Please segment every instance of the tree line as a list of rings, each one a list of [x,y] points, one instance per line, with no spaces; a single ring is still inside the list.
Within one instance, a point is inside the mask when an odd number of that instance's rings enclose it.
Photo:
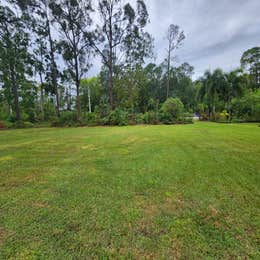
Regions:
[[[174,66],[175,51],[182,46],[186,36],[178,25],[171,24],[164,35],[167,41],[165,59],[160,65],[146,62],[153,57],[153,36],[145,30],[150,19],[144,0],[137,0],[134,5],[122,0],[101,0],[93,2],[88,0],[0,0],[0,120],[11,122],[27,121],[32,123],[47,121],[57,125],[70,123],[93,124],[160,123],[185,122],[195,111],[202,119],[209,120],[230,119],[234,117],[243,120],[260,120],[259,100],[260,70],[260,46],[246,51],[241,58],[241,68],[227,73],[220,69],[205,72],[204,76],[195,81],[191,79],[195,70],[190,64],[184,63],[179,66]],[[102,67],[97,77],[87,78],[87,74],[93,63],[99,56],[102,61]]]

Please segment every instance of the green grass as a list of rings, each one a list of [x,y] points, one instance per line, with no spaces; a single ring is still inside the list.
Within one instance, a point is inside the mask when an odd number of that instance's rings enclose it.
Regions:
[[[48,128],[0,131],[0,259],[68,259],[91,258],[174,258],[178,259],[211,258],[259,258],[260,210],[260,128],[255,124],[233,124],[197,123],[193,125],[76,128],[58,129]]]

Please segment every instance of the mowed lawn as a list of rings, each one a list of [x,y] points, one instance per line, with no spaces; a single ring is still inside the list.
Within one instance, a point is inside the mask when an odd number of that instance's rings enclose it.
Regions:
[[[48,128],[0,131],[0,259],[51,259],[114,258],[153,259],[236,258],[259,258],[260,212],[260,129],[257,124],[233,124],[197,123],[193,125],[159,126],[101,127],[85,128]]]

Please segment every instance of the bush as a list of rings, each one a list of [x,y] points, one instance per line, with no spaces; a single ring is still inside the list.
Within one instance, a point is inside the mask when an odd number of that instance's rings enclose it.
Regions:
[[[70,111],[63,111],[62,113],[61,111],[60,117],[56,118],[53,119],[51,125],[54,127],[59,127],[68,126],[68,127],[81,125],[80,122],[77,121],[77,116],[76,112]]]
[[[30,128],[34,127],[34,124],[30,122],[26,121],[17,121],[10,127],[15,128]]]
[[[172,120],[176,120],[182,116],[184,111],[184,106],[180,99],[178,98],[168,98],[164,103],[162,106],[161,111],[165,114],[169,115],[170,116]]]
[[[157,111],[158,109],[158,102],[152,98],[150,98],[148,102],[148,111]]]
[[[128,116],[128,124],[131,125],[143,124],[144,122],[144,116],[143,114],[133,113],[129,113]]]
[[[15,123],[16,122],[16,118],[15,115],[12,114],[8,116],[7,121],[11,123]]]
[[[146,124],[159,124],[160,122],[159,118],[158,113],[157,113],[153,111],[148,111],[150,112],[146,112],[143,116],[143,122]]]
[[[60,123],[66,125],[72,125],[77,123],[77,116],[76,112],[68,111],[63,111],[60,116],[59,119]]]
[[[136,114],[136,120],[137,124],[144,124],[144,115],[142,114]]]
[[[245,120],[242,119],[232,118],[231,123],[245,123]]]
[[[104,122],[106,125],[119,126],[124,126],[128,125],[128,113],[125,111],[118,108],[110,112],[108,116],[104,118]]]
[[[159,119],[161,123],[166,124],[171,124],[176,123],[176,120],[173,119],[171,115],[171,114],[163,112],[160,112],[159,115]]]
[[[220,113],[216,113],[215,118],[217,122],[228,123],[230,122],[230,114],[225,110],[224,110]]]
[[[62,126],[59,121],[58,118],[52,118],[51,121],[51,127],[62,127]]]
[[[194,115],[193,112],[186,112],[182,114],[183,117],[188,118],[193,118]]]
[[[34,108],[29,108],[31,109],[27,109],[26,113],[25,111],[21,111],[21,117],[22,121],[27,122],[32,122],[32,123],[36,122],[36,117],[35,113]]]
[[[0,129],[2,129],[6,128],[5,123],[0,121]]]
[[[82,119],[82,123],[85,125],[91,126],[95,126],[98,125],[100,120],[96,119],[99,118],[99,114],[98,116],[97,113],[93,112],[91,113],[86,113]]]
[[[0,124],[0,129],[4,129],[13,128],[14,127],[14,123],[12,123],[8,121],[1,121]]]
[[[181,117],[183,117],[184,110],[184,106],[180,99],[178,98],[168,98],[164,103],[162,106],[161,110],[161,114],[160,118],[163,123],[165,123],[169,124],[177,122]]]
[[[7,119],[9,116],[9,112],[8,108],[6,108],[4,104],[0,103],[0,120],[4,120],[3,121],[7,120]],[[1,100],[1,96],[0,98]]]
[[[241,119],[247,121],[260,121],[260,90],[259,90],[255,92],[252,91],[247,93],[244,97],[240,98],[241,99],[236,98],[232,100],[232,115],[236,118]]]
[[[209,119],[209,117],[207,113],[203,112],[204,113],[200,113],[200,118],[199,116],[200,121],[208,121]]]
[[[137,123],[137,114],[133,113],[129,113],[128,116],[128,124],[131,125],[136,125]]]
[[[182,124],[193,124],[194,122],[193,123],[193,118],[191,117],[182,117],[184,118],[180,118],[177,122],[177,123]]]

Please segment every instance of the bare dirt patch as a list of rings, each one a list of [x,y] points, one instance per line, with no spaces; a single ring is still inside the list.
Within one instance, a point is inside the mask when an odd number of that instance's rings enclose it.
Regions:
[[[48,208],[49,206],[47,203],[43,202],[34,202],[32,205],[37,208]]]
[[[0,246],[4,244],[5,239],[7,235],[7,234],[6,230],[1,227],[0,228]]]

